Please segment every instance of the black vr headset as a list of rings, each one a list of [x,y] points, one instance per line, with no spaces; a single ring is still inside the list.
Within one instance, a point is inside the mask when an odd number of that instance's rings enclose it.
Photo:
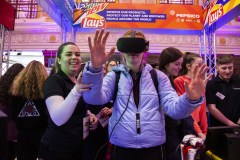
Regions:
[[[123,53],[140,53],[148,51],[149,45],[149,41],[147,41],[143,38],[135,38],[125,37],[127,38],[123,37],[125,38],[119,38],[117,42],[117,47],[118,51],[122,52]]]

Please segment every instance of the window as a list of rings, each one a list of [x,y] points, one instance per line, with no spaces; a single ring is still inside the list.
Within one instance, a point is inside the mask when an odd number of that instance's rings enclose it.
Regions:
[[[164,4],[186,4],[193,5],[194,4],[194,0],[159,0],[159,3]]]
[[[38,9],[38,5],[35,0],[9,0],[8,2],[12,4],[13,7],[17,10],[16,17],[16,18],[20,19],[21,18],[37,18]]]

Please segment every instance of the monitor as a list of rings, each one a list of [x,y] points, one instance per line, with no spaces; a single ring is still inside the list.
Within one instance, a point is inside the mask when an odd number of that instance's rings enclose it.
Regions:
[[[208,130],[206,140],[205,142],[206,146],[205,151],[206,151],[210,150],[211,152],[212,153],[225,160],[235,160],[231,158],[229,158],[240,154],[240,152],[238,151],[237,151],[240,146],[240,127],[232,127],[226,126],[223,126],[219,127],[209,127]]]

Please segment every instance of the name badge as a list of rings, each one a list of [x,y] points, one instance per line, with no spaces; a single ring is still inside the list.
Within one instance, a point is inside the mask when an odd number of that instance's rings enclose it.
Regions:
[[[226,97],[225,96],[219,92],[218,93],[217,91],[216,96],[222,100]]]
[[[240,88],[233,88],[233,90],[240,90]]]

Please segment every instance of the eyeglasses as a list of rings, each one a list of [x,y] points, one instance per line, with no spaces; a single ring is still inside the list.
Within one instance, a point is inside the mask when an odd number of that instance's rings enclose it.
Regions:
[[[116,64],[109,64],[109,68],[110,67],[118,66]]]

